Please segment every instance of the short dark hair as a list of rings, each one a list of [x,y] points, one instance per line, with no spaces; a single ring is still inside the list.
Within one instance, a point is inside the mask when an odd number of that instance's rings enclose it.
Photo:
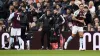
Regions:
[[[88,7],[86,6],[83,8],[88,9]]]
[[[26,8],[26,6],[21,6],[24,8]]]
[[[80,4],[78,5],[80,6],[84,4],[82,3]]]
[[[18,6],[14,6],[14,9],[18,10],[20,8]]]

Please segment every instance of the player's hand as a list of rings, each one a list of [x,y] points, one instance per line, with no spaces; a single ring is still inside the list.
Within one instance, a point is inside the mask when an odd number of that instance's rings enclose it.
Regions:
[[[72,20],[78,21],[77,20],[75,16],[74,17],[73,15]]]
[[[78,20],[79,22],[84,23],[84,20]]]
[[[86,16],[82,16],[80,17],[86,18]]]
[[[64,29],[61,30],[64,31]]]
[[[41,28],[39,29],[38,30],[38,31],[42,31],[42,28]]]

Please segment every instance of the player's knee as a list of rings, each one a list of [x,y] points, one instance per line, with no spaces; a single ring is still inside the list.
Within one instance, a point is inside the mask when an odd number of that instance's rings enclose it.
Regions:
[[[82,37],[83,37],[83,32],[79,32],[79,36]]]
[[[75,34],[72,34],[73,39],[75,36]]]
[[[83,36],[83,34],[80,34],[79,37],[82,38]]]

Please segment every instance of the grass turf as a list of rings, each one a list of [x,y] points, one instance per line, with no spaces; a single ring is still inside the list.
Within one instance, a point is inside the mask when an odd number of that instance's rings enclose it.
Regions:
[[[85,51],[71,50],[0,50],[0,56],[100,56],[100,51],[96,51],[90,50]]]

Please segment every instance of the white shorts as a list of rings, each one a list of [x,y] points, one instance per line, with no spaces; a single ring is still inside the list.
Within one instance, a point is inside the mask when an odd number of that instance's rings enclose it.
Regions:
[[[72,34],[77,34],[77,32],[83,32],[83,27],[76,26],[72,26]]]
[[[11,36],[21,36],[21,28],[13,28],[12,26],[11,30],[11,34],[10,32]]]

